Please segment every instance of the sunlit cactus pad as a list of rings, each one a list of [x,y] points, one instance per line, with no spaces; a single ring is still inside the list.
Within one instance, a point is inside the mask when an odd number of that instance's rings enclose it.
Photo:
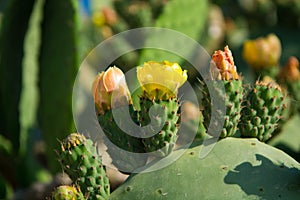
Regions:
[[[279,150],[260,142],[256,139],[225,138],[221,140],[216,144],[211,152],[203,159],[199,159],[199,153],[203,147],[202,145],[189,149],[176,161],[170,165],[157,171],[133,175],[120,187],[111,194],[110,200],[120,200],[149,199],[153,200],[160,199],[164,199],[181,200],[186,199],[190,200],[209,199],[235,200],[246,199],[298,199],[300,195],[300,164],[286,154]]]

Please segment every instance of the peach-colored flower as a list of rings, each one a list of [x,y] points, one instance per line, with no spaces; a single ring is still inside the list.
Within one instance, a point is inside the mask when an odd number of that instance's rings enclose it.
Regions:
[[[282,68],[280,73],[279,74],[279,78],[283,79],[288,82],[291,81],[299,81],[300,79],[299,62],[297,58],[293,56],[291,56],[285,66]]]
[[[211,70],[211,74],[213,79],[224,80],[235,80],[239,79],[239,76],[237,72],[236,67],[234,63],[233,57],[231,52],[228,46],[225,46],[224,51],[220,50],[214,52],[214,53],[212,56]]]
[[[102,114],[107,110],[118,107],[119,106],[127,105],[132,102],[131,101],[130,93],[123,72],[118,68],[114,66],[115,67],[110,67],[108,70],[97,75],[93,83],[92,90],[97,111],[97,114]]]

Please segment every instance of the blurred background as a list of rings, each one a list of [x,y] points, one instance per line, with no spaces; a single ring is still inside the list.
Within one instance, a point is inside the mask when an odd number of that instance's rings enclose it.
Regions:
[[[56,156],[56,149],[60,148],[59,141],[66,137],[69,133],[76,131],[72,114],[72,90],[77,71],[82,61],[94,47],[106,39],[118,33],[134,28],[152,26],[174,29],[187,35],[200,43],[210,55],[216,50],[228,45],[232,51],[238,71],[242,73],[246,82],[254,82],[253,73],[243,59],[242,54],[243,43],[248,39],[252,39],[272,33],[276,34],[281,41],[282,51],[279,64],[283,66],[291,55],[300,58],[300,0],[188,0],[184,1],[172,0],[0,0],[0,176],[0,199],[12,198],[17,199],[41,199],[50,192],[52,187],[59,184],[55,175],[62,171]],[[157,55],[139,50],[123,55],[112,63],[126,71],[140,64],[152,55]],[[179,58],[174,59],[189,70],[190,81],[196,80],[197,75],[185,60]],[[193,54],[193,49],[186,50]],[[157,56],[157,61],[164,59]],[[293,149],[299,150],[299,146]]]

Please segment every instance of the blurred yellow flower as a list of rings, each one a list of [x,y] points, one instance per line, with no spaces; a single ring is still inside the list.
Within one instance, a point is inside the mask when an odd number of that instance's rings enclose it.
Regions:
[[[102,114],[107,110],[121,106],[127,105],[131,102],[131,98],[129,90],[123,72],[118,68],[114,66],[115,67],[110,67],[108,70],[97,75],[93,82],[92,89],[95,104],[97,112],[97,114]]]
[[[274,34],[270,34],[265,37],[266,38],[260,37],[254,40],[249,40],[244,43],[243,47],[243,51],[242,53],[245,60],[252,68],[256,69],[272,67],[273,66],[278,65],[278,62],[281,55],[281,44],[279,38]]]
[[[187,79],[187,71],[182,69],[179,64],[167,61],[159,62],[150,61],[145,63],[141,66],[137,67],[137,77],[144,92],[147,97],[152,100],[157,99],[167,100],[176,96],[178,92],[179,87],[182,86]]]

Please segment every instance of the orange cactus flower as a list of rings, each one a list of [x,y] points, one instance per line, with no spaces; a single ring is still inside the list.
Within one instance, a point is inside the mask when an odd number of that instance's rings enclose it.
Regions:
[[[213,79],[222,80],[235,80],[239,79],[239,76],[237,72],[236,67],[234,63],[233,57],[231,52],[228,46],[225,46],[224,51],[220,50],[214,52],[214,53],[212,56],[211,70],[211,74]]]

